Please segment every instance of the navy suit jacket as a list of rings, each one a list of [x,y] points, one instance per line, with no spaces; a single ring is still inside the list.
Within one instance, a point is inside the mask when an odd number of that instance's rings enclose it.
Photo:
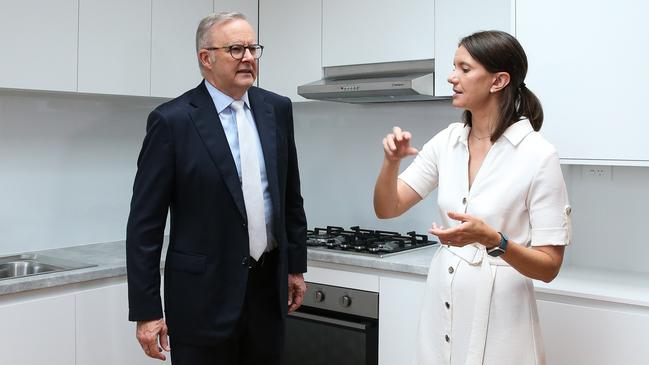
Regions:
[[[238,173],[217,111],[205,85],[201,82],[198,87],[158,107],[149,114],[146,136],[139,156],[127,229],[126,249],[129,303],[129,321],[163,318],[160,296],[160,263],[167,212],[170,211],[170,237],[165,263],[165,315],[170,335],[180,342],[206,344],[230,335],[234,330],[244,302],[247,282],[249,249],[245,207]],[[249,100],[261,141],[273,207],[273,232],[278,244],[279,265],[276,280],[280,303],[267,303],[277,307],[278,316],[284,316],[287,311],[287,289],[288,273],[306,272],[306,221],[301,194],[293,127],[292,107],[290,99],[252,86],[248,91]]]

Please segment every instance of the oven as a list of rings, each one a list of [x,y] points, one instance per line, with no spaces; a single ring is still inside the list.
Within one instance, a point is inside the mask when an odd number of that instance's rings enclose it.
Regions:
[[[299,309],[288,316],[286,324],[286,346],[283,364],[288,365],[378,365],[378,293],[313,283],[307,283],[307,291],[305,295],[303,304]]]

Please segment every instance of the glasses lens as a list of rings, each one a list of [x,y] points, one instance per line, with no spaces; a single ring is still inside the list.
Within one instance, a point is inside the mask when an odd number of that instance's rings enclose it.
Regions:
[[[255,59],[260,59],[263,49],[263,47],[259,45],[252,45],[248,46],[238,45],[234,45],[229,47],[229,51],[232,57],[238,60],[243,59],[245,54],[246,48]]]
[[[243,46],[237,45],[232,45],[234,46],[230,46],[229,49],[231,56],[236,59],[242,59],[245,51],[245,49]]]
[[[253,56],[254,57],[258,60],[261,56],[263,52],[263,47],[260,45],[252,45],[254,46],[250,46],[249,50],[250,49]]]

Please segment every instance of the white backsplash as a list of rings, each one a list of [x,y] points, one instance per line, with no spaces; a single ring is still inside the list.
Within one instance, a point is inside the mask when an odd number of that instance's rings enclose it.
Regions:
[[[146,116],[160,100],[145,98],[0,90],[0,254],[19,252],[124,239],[137,156],[145,131]]]
[[[163,99],[0,90],[0,254],[44,249],[124,239],[136,161],[145,131],[146,116]],[[372,205],[373,186],[382,162],[382,138],[396,125],[413,132],[413,146],[420,147],[437,132],[460,118],[460,111],[453,108],[448,101],[385,104],[347,104],[323,102],[304,102],[294,104],[295,129],[308,227],[331,225],[347,226],[358,225],[385,230],[426,232],[432,221],[438,221],[435,192],[401,217],[382,221],[375,217]],[[649,167],[613,167],[606,178],[582,176],[582,166],[563,166],[573,209],[574,244],[567,249],[566,263],[574,265],[648,272],[649,244],[644,228],[649,216],[646,211],[649,201]]]

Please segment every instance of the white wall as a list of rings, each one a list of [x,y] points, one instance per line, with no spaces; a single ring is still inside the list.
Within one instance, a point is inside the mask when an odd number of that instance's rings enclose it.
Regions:
[[[298,149],[303,189],[309,227],[332,225],[348,226],[359,225],[404,232],[413,229],[424,233],[433,221],[439,221],[435,205],[436,197],[434,193],[403,216],[389,220],[379,220],[375,218],[372,206],[373,186],[382,162],[381,138],[396,124],[414,133],[414,145],[419,148],[437,131],[460,119],[460,111],[453,109],[449,101],[385,104],[345,104],[322,102],[296,103],[294,109]],[[649,273],[649,240],[646,229],[649,203],[649,167],[611,167],[611,178],[595,178],[582,177],[582,166],[564,165],[563,169],[573,210],[573,243],[567,250],[565,262],[570,265],[633,271]],[[406,167],[411,160],[407,160],[401,167]]]
[[[0,90],[0,254],[124,239],[127,215],[137,156],[145,130],[146,115],[161,99],[113,96],[88,95]]]
[[[0,90],[0,254],[124,239],[133,179],[137,157],[145,131],[146,115],[164,99]],[[374,215],[372,204],[373,186],[382,161],[381,139],[396,124],[414,133],[414,145],[420,147],[433,135],[451,122],[459,120],[460,113],[446,101],[387,104],[348,104],[321,102],[294,103],[295,127],[304,196],[309,227],[332,225],[348,226],[357,225],[387,230],[426,232],[432,221],[438,221],[435,193],[401,217],[389,220],[378,220]],[[612,167],[610,178],[595,179],[582,176],[582,166],[563,166],[573,209],[574,244],[567,251],[566,263],[574,265],[648,272],[649,243],[644,228],[649,217],[645,210],[649,205],[649,167]]]
[[[439,222],[436,206],[436,194],[434,193],[401,217],[388,220],[380,220],[375,217],[372,203],[373,187],[383,160],[382,138],[396,125],[413,133],[413,145],[419,148],[435,134],[453,121],[459,121],[460,112],[452,108],[448,102],[423,102],[368,104],[348,104],[324,102],[294,103],[295,129],[303,191],[309,227],[332,225],[348,227],[356,225],[385,230],[394,230],[404,233],[413,229],[424,234],[434,220]],[[403,170],[413,158],[408,158],[402,165]]]

